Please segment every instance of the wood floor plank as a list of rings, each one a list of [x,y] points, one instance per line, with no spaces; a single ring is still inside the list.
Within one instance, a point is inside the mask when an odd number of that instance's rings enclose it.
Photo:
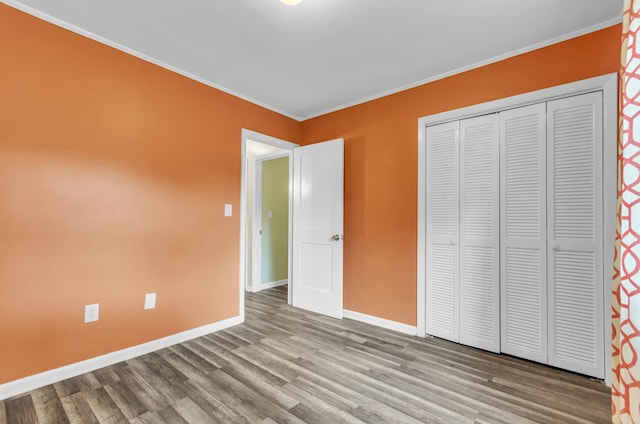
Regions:
[[[221,370],[223,371],[255,392],[268,399],[275,404],[286,410],[288,410],[296,405],[298,401],[285,393],[282,389],[284,382],[281,384],[274,384],[272,379],[265,377],[263,372],[254,372],[255,368],[250,368],[233,365],[229,365]]]
[[[215,370],[221,368],[229,363],[220,356],[220,355],[227,352],[225,349],[205,338],[199,338],[191,342],[188,342],[184,344],[186,346],[196,354],[204,357],[215,366]]]
[[[171,406],[162,409],[158,411],[158,415],[168,424],[190,424]]]
[[[170,384],[172,381],[166,378],[163,372],[167,369],[162,367],[160,363],[151,357],[140,357],[127,361],[133,372],[138,374],[142,380],[155,389],[159,393],[163,395],[170,403],[183,399],[186,395],[181,389],[178,384]]]
[[[61,402],[68,418],[71,424],[100,424],[98,420],[84,397],[83,392],[78,392],[65,398],[61,398]]]
[[[104,388],[125,417],[129,419],[142,415],[148,412],[147,408],[133,391],[125,383],[118,381],[104,387]]]
[[[412,367],[412,372],[417,376],[424,381],[432,381],[443,389],[447,389],[451,393],[459,392],[467,394],[464,401],[471,402],[471,406],[476,405],[480,410],[487,409],[506,411],[510,415],[515,422],[527,420],[544,423],[549,422],[559,423],[563,421],[563,414],[556,414],[555,418],[546,414],[546,410],[542,409],[531,403],[527,403],[526,399],[521,399],[508,393],[492,389],[489,385],[489,381],[478,381],[471,379],[464,379],[453,377],[448,379],[446,372],[440,375],[434,381],[431,376],[439,372],[433,368],[420,370]],[[456,398],[452,394],[451,398]],[[548,410],[553,414],[553,410]],[[577,420],[574,422],[581,422]]]
[[[201,423],[215,423],[221,421],[216,421],[208,414],[203,410],[190,398],[185,398],[180,400],[174,404],[174,408],[177,412],[186,422],[190,424]]]
[[[33,391],[31,394],[38,419],[38,424],[69,424],[69,421],[64,410],[56,391],[53,386],[46,386],[46,387]]]
[[[0,424],[7,424],[6,405],[6,403],[4,402],[0,402]]]
[[[129,390],[136,394],[139,401],[143,404],[147,411],[155,411],[163,409],[169,406],[169,401],[130,367],[125,367],[116,371],[120,377],[123,384],[127,386]]]
[[[379,416],[385,422],[390,422],[406,424],[414,424],[420,422],[404,412],[404,403],[391,397],[385,393],[379,393],[365,385],[353,382],[350,377],[332,369],[333,367],[328,368],[323,366],[319,366],[314,362],[307,360],[300,360],[296,361],[306,372],[301,373],[309,380],[324,387],[329,390],[341,396],[352,400],[359,405],[359,412],[363,415]]]
[[[241,348],[234,351],[235,354],[274,375],[284,381],[289,382],[297,377],[297,373],[287,366],[286,361],[283,361],[279,356],[274,354],[255,345],[254,345],[249,349]]]
[[[53,386],[57,394],[60,399],[71,395],[82,390],[77,383],[76,378],[70,378],[60,382],[54,383]]]
[[[278,422],[286,422],[294,424],[300,424],[304,423],[286,410],[271,401],[234,378],[222,369],[210,374],[213,383],[222,390],[218,390],[216,397],[220,396],[220,400],[224,403],[230,402],[234,402],[235,406],[234,410],[238,407],[240,414],[244,416],[251,422],[258,422],[268,417],[273,419]]]
[[[181,356],[171,351],[170,353],[163,355],[163,359],[181,373],[188,380],[202,374],[206,374],[211,371],[205,369],[199,368],[194,366],[186,360]]]
[[[36,411],[30,394],[26,394],[6,401],[7,421],[12,424],[32,424],[38,422]]]
[[[322,423],[326,422],[354,424],[364,424],[362,421],[352,415],[351,411],[356,408],[348,408],[344,409],[334,406],[335,404],[330,403],[297,385],[290,383],[284,388],[290,393],[292,397],[298,400],[297,404],[288,411],[297,416],[305,422],[315,422]]]
[[[221,365],[214,362],[210,356],[204,356],[197,353],[193,350],[189,348],[190,344],[183,344],[170,347],[170,351],[181,358],[193,367],[201,372],[208,373],[221,367]]]
[[[393,370],[372,370],[365,373],[368,376],[382,383],[386,386],[391,386],[398,391],[408,393],[417,398],[409,401],[419,406],[433,411],[444,420],[451,422],[473,422],[479,413],[478,409],[464,402],[460,402],[459,399],[452,399],[445,396],[441,396],[398,378],[393,374]]]
[[[416,424],[421,423],[460,424],[595,424],[611,422],[611,391],[600,381],[505,355],[498,355],[434,338],[413,337],[348,319],[338,320],[288,306],[286,286],[246,295],[245,323],[240,325],[85,374],[0,402],[0,424],[42,424],[51,423],[88,424],[121,423],[135,424],[282,423]]]
[[[231,410],[249,423],[258,422],[265,418],[264,415],[255,412],[255,408],[251,408],[246,406],[253,401],[250,399],[240,399],[234,396],[225,385],[215,380],[217,371],[213,373],[212,378],[204,377],[189,382],[190,385],[195,385],[196,389],[206,394],[207,397],[211,397],[218,403]]]
[[[355,401],[349,398],[341,396],[337,393],[311,381],[304,377],[299,377],[284,387],[288,389],[293,386],[305,391],[331,406],[344,411],[354,411],[359,405]]]
[[[129,419],[129,424],[173,424],[171,423],[167,423],[159,414],[148,412],[142,415]]]
[[[76,381],[75,382],[80,390],[86,392],[97,389],[101,387],[101,383],[100,383],[92,372],[72,378]]]
[[[119,376],[115,372],[116,366],[112,366],[114,367],[109,367],[100,369],[92,372],[93,375],[102,387],[116,382],[120,380]]]
[[[543,387],[532,388],[530,385],[521,383],[517,381],[507,381],[504,379],[493,379],[490,384],[499,390],[504,391],[508,391],[513,395],[519,396],[537,404],[546,405],[557,402],[558,406],[555,408],[571,417],[580,418],[587,420],[604,421],[611,418],[611,411],[606,409],[591,411],[586,411],[580,405],[581,402],[597,402],[601,400],[601,397],[594,393],[586,393],[576,389],[577,395],[573,395],[571,391],[555,392],[551,393]]]
[[[89,392],[85,392],[84,395],[87,403],[100,423],[101,424],[119,424],[128,423],[128,419],[123,414],[104,388],[99,388]]]
[[[265,338],[265,336],[258,332],[242,326],[235,326],[225,330],[226,332],[235,336],[247,342],[247,344],[255,343]]]
[[[212,419],[218,422],[231,422],[239,424],[249,423],[247,420],[222,402],[211,393],[209,391],[203,390],[195,382],[190,381],[185,386],[190,399],[191,399],[206,413],[212,417]]]
[[[371,377],[366,373],[359,372],[357,368],[351,367],[346,363],[340,363],[334,358],[328,358],[316,356],[313,361],[326,369],[332,368],[336,369],[342,374],[348,376],[351,385],[357,387],[360,392],[374,398],[378,398],[388,406],[404,413],[420,421],[431,421],[436,422],[447,418],[449,422],[468,423],[473,423],[473,419],[456,413],[455,411],[448,410],[419,397],[412,393],[399,389],[388,383]]]

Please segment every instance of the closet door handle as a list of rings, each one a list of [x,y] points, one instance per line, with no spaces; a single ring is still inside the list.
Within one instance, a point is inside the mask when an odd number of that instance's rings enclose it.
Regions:
[[[558,250],[560,246],[559,245],[558,241],[555,241],[555,240],[551,242],[551,248],[554,250]]]

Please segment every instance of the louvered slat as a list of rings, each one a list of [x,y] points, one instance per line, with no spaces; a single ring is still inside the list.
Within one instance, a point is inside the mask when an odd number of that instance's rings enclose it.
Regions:
[[[541,362],[546,362],[546,325],[542,326],[546,321],[543,316],[546,311],[545,303],[541,302],[545,292],[539,277],[544,261],[544,253],[539,249],[506,248],[503,257],[507,260],[503,279],[506,283],[504,287],[502,296],[503,308],[501,332],[502,332],[502,351],[508,353],[534,360]]]
[[[458,284],[459,250],[457,243],[459,228],[459,167],[458,162],[459,138],[459,126],[458,121],[427,127],[427,235],[426,326],[427,334],[458,342],[459,340],[459,288]]]
[[[549,263],[549,364],[600,378],[604,377],[603,302],[602,235],[602,95],[598,92],[548,102],[548,197],[550,222],[548,259]]]
[[[493,114],[460,121],[460,257],[460,341],[468,345],[496,352],[500,351],[499,296],[499,115]]]
[[[500,113],[501,203],[501,351],[506,353],[541,362],[547,363],[547,307],[546,264],[546,144],[545,121],[546,105],[543,103]]]

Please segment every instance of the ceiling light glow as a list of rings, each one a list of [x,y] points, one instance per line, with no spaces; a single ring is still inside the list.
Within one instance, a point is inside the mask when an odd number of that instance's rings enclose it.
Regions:
[[[281,2],[282,3],[289,6],[295,6],[299,4],[303,0],[280,0]]]

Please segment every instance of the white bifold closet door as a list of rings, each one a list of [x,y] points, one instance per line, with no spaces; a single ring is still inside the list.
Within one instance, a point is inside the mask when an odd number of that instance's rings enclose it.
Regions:
[[[505,353],[543,363],[547,363],[547,301],[546,190],[546,103],[500,112],[501,202],[501,350]]]
[[[460,343],[495,352],[500,352],[499,240],[499,119],[497,114],[490,114],[460,121],[460,299]]]
[[[602,92],[597,92],[548,102],[547,107],[547,161],[548,245],[549,341],[548,364],[599,378],[604,378],[603,278],[602,157]]]
[[[427,269],[426,296],[426,330],[428,334],[453,341],[459,341],[459,248],[458,244],[459,228],[459,121],[428,127],[427,134],[427,231],[426,265]]]
[[[600,378],[604,377],[603,273],[602,164],[602,93],[595,92],[500,112],[501,187],[501,351],[510,354]]]
[[[500,350],[499,289],[499,165],[498,159],[499,139],[498,116],[494,114],[429,127],[427,131],[427,217],[427,334],[496,352]]]

